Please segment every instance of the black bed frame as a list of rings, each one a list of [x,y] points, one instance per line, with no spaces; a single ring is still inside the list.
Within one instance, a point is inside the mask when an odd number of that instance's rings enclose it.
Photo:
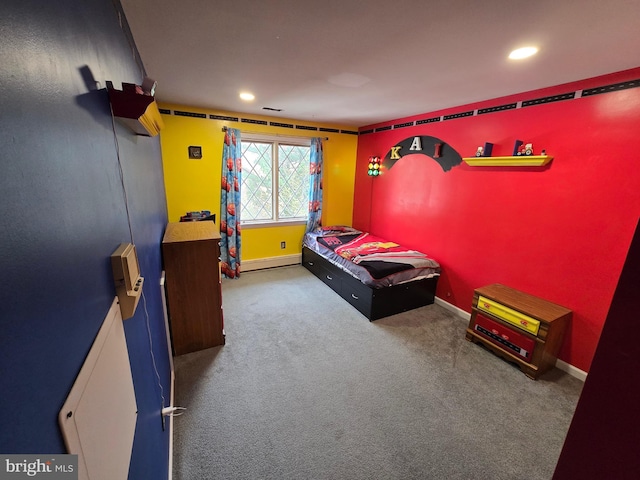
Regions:
[[[364,315],[371,321],[434,303],[435,294],[438,277],[434,277],[381,288],[374,288],[366,285],[313,251],[303,246],[302,253],[302,263],[305,267]]]

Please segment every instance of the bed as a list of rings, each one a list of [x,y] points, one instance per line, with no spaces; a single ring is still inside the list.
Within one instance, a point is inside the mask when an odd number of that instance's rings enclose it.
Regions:
[[[371,321],[434,303],[437,281],[440,274],[440,264],[425,254],[348,226],[329,226],[318,228],[305,234],[303,241],[302,256],[303,265]]]

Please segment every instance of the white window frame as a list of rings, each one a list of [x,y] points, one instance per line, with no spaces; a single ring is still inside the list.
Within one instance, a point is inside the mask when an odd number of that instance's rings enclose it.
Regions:
[[[277,147],[280,143],[288,145],[302,146],[311,147],[311,138],[269,134],[265,134],[241,132],[241,142],[260,142],[272,144],[272,183],[273,193],[272,195],[273,209],[275,219],[263,220],[245,220],[241,218],[241,225],[243,229],[302,225],[306,225],[309,216],[297,218],[281,220],[278,218],[279,171],[278,173],[279,164],[278,151]]]

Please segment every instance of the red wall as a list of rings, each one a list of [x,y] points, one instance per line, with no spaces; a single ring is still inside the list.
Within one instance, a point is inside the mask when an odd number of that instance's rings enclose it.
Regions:
[[[632,88],[593,96],[361,135],[359,139],[354,202],[353,226],[427,252],[441,263],[443,270],[438,286],[437,296],[469,312],[474,288],[493,283],[502,283],[568,307],[575,312],[559,358],[583,370],[588,371],[640,212],[640,120],[640,88]],[[453,147],[462,157],[474,156],[477,147],[487,142],[494,143],[493,156],[511,155],[516,138],[533,143],[536,154],[543,149],[555,159],[545,167],[470,167],[464,162],[445,173],[436,161],[423,155],[407,155],[375,179],[366,174],[369,155],[385,156],[392,146],[411,136],[433,135]],[[640,68],[610,75],[513,96],[392,121],[360,129],[373,128],[586,89],[640,78]]]

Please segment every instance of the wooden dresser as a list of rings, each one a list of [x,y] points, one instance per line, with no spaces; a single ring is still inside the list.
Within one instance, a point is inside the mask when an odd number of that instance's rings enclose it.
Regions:
[[[219,244],[220,236],[217,226],[211,221],[194,222],[168,223],[162,245],[168,313],[174,354],[179,355],[224,344],[225,340],[222,305],[221,278],[219,264],[220,248]]]
[[[555,366],[558,352],[562,344],[564,334],[573,313],[564,307],[500,284],[494,284],[475,290],[470,321],[466,333],[467,340],[484,345],[499,356],[518,365],[528,377],[535,379]]]

